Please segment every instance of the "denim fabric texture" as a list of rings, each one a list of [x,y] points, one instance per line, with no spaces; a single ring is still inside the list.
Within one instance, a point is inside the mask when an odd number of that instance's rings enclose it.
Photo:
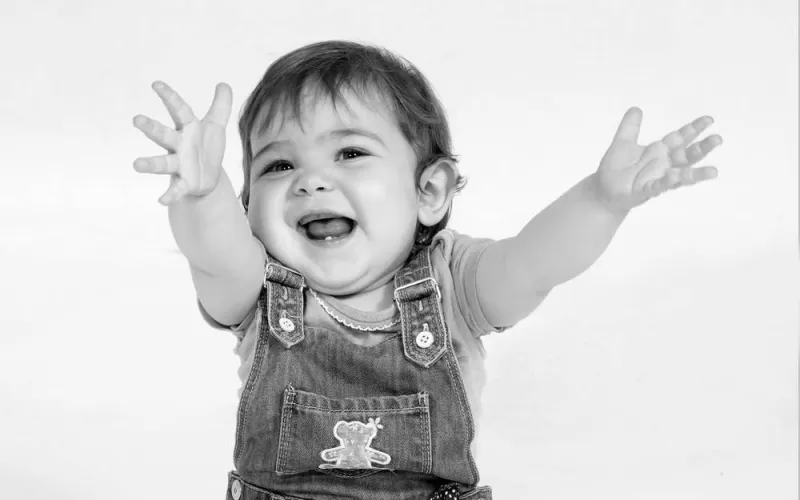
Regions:
[[[462,498],[491,499],[491,489],[477,486],[480,477],[471,450],[475,428],[459,365],[442,312],[441,292],[434,278],[429,247],[418,248],[395,277],[395,299],[401,318],[400,333],[388,335],[385,341],[373,346],[357,345],[325,328],[303,325],[305,279],[267,254],[264,282],[255,317],[258,330],[253,364],[241,395],[238,412],[234,460],[236,470],[230,474],[227,495],[233,500],[301,499],[326,500],[332,499],[409,500],[429,499],[442,484],[457,483]]]
[[[229,472],[226,500],[307,500],[298,497],[281,495],[275,493],[251,484],[247,483],[235,472]],[[469,491],[460,493],[459,499],[466,500],[492,500],[491,488],[487,486],[483,486]],[[340,499],[351,499],[352,497],[340,497]],[[393,498],[408,498],[399,495]],[[376,497],[365,497],[368,498],[378,498]]]

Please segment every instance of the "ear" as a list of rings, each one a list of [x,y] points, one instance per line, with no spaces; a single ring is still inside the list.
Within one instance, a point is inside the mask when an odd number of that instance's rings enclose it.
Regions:
[[[459,175],[458,167],[454,161],[448,158],[441,158],[423,170],[419,182],[417,195],[418,199],[418,218],[421,223],[427,226],[433,226],[440,222],[446,214],[451,205],[452,199],[455,194],[456,183]]]

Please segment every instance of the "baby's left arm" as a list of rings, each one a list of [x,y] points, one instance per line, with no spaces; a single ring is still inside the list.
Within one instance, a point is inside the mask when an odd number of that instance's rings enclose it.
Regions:
[[[606,249],[615,233],[631,209],[668,190],[690,185],[716,177],[717,171],[714,167],[691,167],[723,142],[719,135],[713,135],[697,142],[692,142],[714,121],[709,117],[701,117],[647,146],[640,146],[637,141],[642,119],[642,111],[632,107],[624,116],[610,147],[604,156],[597,171],[581,181],[534,217],[517,236],[495,242],[483,252],[477,267],[477,291],[482,310],[490,324],[498,327],[513,324],[529,315],[553,287],[576,277],[593,264]]]

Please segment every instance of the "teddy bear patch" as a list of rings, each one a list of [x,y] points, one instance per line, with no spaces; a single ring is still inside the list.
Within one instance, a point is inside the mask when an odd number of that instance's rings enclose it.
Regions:
[[[358,421],[347,422],[342,420],[335,424],[333,431],[334,435],[340,442],[340,446],[323,450],[320,454],[322,459],[329,463],[320,464],[318,468],[327,469],[337,468],[346,469],[368,469],[373,468],[373,462],[380,465],[388,465],[392,458],[386,453],[371,448],[372,441],[376,436],[379,429],[384,429],[379,419],[370,418],[368,424]]]

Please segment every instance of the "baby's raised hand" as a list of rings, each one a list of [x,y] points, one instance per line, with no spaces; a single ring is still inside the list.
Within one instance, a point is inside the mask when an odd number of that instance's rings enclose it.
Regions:
[[[133,120],[134,126],[143,132],[150,139],[167,150],[168,154],[154,157],[138,158],[134,161],[134,169],[141,173],[167,174],[171,176],[170,188],[158,199],[161,204],[168,205],[188,195],[201,196],[210,192],[216,187],[220,175],[225,146],[225,129],[230,116],[232,105],[232,91],[226,83],[217,84],[214,98],[209,111],[202,120],[198,120],[189,106],[177,93],[163,82],[154,82],[153,88],[162,100],[175,124],[175,129],[170,128],[151,118],[141,115],[135,116]]]
[[[664,136],[661,140],[645,146],[639,145],[637,141],[642,121],[642,111],[635,107],[628,110],[623,118],[610,147],[602,159],[597,172],[597,186],[600,198],[612,208],[628,210],[668,190],[715,178],[717,174],[716,168],[708,166],[692,167],[723,142],[719,135],[712,135],[698,142],[693,141],[714,122],[706,115]]]

